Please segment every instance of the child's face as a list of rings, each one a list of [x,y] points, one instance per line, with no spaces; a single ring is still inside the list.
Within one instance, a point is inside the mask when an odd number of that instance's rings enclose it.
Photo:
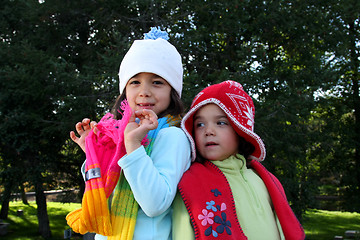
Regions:
[[[166,80],[152,73],[139,73],[133,77],[129,80],[126,86],[126,94],[127,100],[130,106],[134,111],[144,109],[149,109],[153,111],[158,115],[162,112],[167,109],[170,103],[171,99],[170,97],[171,87]]]
[[[204,158],[211,161],[216,160],[224,160],[238,152],[239,138],[237,134],[230,124],[230,122],[225,114],[217,105],[213,104],[207,104],[198,110],[194,117],[194,129],[195,141],[196,147],[200,155]]]

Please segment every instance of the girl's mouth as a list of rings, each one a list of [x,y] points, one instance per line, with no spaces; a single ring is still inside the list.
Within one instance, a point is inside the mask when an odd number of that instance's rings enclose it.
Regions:
[[[219,145],[217,143],[213,142],[209,142],[205,144],[206,147],[210,146],[214,146]]]
[[[152,106],[155,104],[145,103],[141,103],[137,105],[140,105],[138,106],[145,107]]]
[[[153,107],[154,105],[155,104],[145,103],[141,103],[137,105],[141,108],[148,109]]]

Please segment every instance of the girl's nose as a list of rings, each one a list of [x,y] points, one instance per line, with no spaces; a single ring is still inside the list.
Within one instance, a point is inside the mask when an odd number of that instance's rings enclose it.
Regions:
[[[149,97],[151,94],[151,92],[149,88],[146,84],[142,84],[141,89],[140,87],[139,95],[142,97]]]
[[[205,134],[206,136],[210,136],[215,135],[215,132],[213,127],[211,126],[207,126],[205,130]]]

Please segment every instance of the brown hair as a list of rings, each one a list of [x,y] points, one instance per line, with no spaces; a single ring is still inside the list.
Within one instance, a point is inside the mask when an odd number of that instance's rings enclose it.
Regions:
[[[245,140],[243,137],[239,136],[239,140],[238,153],[244,156],[246,160],[248,160],[250,155],[254,152],[255,148],[252,144]]]
[[[163,117],[168,114],[173,115],[173,116],[180,115],[182,116],[184,111],[184,105],[175,89],[171,87],[170,98],[170,103],[167,109],[159,114],[158,116],[159,118]],[[118,120],[122,118],[122,114],[123,110],[121,110],[121,102],[126,99],[126,88],[125,88],[122,94],[118,96],[112,108],[111,112],[115,117]]]

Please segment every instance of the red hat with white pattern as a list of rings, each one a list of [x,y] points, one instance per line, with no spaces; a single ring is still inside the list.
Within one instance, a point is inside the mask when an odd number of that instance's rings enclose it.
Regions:
[[[195,143],[193,137],[193,118],[196,112],[203,106],[210,103],[216,104],[218,106],[224,111],[230,121],[232,126],[236,132],[248,142],[252,144],[255,148],[254,152],[249,157],[258,161],[263,161],[266,155],[265,145],[261,139],[254,131],[254,126],[255,108],[252,99],[243,89],[242,84],[229,80],[218,84],[212,85],[204,89],[194,98],[189,111],[184,117],[181,124],[182,129],[184,130],[190,141],[192,150],[192,161],[194,161],[196,157]]]

